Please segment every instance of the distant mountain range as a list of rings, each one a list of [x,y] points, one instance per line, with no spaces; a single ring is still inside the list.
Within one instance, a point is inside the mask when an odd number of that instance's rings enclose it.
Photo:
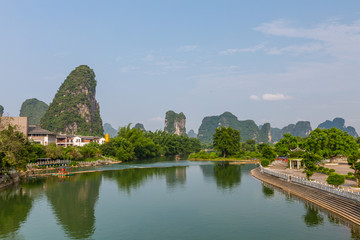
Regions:
[[[329,129],[334,127],[339,129],[343,131],[343,132],[347,132],[348,134],[353,136],[357,138],[358,136],[358,135],[354,127],[350,126],[345,127],[345,120],[342,118],[334,118],[333,121],[327,120],[324,122],[320,124],[319,124],[318,128],[323,129]]]
[[[308,121],[299,121],[295,124],[290,124],[282,128],[271,128],[270,124],[267,123],[261,126],[257,126],[253,120],[239,120],[236,116],[229,112],[226,112],[218,116],[209,116],[204,118],[198,132],[198,137],[202,143],[212,143],[212,137],[215,132],[215,128],[222,126],[228,127],[229,126],[240,131],[241,138],[242,142],[252,138],[258,142],[276,142],[280,140],[285,133],[289,133],[294,136],[303,137],[308,137],[312,130],[311,123]],[[328,120],[318,126],[318,128],[325,129],[335,127],[345,132],[346,132],[355,137],[359,137],[354,127],[349,126],[345,127],[345,120],[341,118],[336,118],[332,121]]]

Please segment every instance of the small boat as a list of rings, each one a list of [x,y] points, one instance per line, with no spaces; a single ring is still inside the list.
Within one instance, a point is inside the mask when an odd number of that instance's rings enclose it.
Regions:
[[[52,173],[52,176],[72,176],[76,174],[73,173]]]
[[[76,174],[72,173],[71,173],[67,171],[68,168],[70,172],[71,170],[71,168],[67,167],[59,167],[61,168],[57,168],[58,173],[57,171],[57,173],[52,173],[53,176],[72,176]]]

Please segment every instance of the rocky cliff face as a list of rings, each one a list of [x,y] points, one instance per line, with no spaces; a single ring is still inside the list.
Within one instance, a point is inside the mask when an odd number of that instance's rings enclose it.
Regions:
[[[319,125],[318,128],[323,129],[330,129],[334,127],[339,129],[343,131],[343,132],[347,132],[348,134],[353,136],[357,138],[358,136],[358,135],[354,127],[350,126],[345,126],[345,120],[342,118],[334,118],[333,121],[327,120]]]
[[[226,112],[218,116],[212,116],[204,118],[198,132],[198,137],[202,143],[211,143],[214,134],[217,127],[223,126],[227,127],[229,126],[240,131],[241,141],[245,141],[249,139],[253,139],[259,142],[268,142],[269,139],[271,139],[270,128],[270,124],[265,124],[260,130],[253,120],[249,120],[239,121],[236,116],[229,112]]]
[[[60,87],[48,109],[44,116],[41,119],[41,124],[42,128],[55,132],[62,132],[60,133],[87,135],[102,136],[103,134],[103,130],[102,121],[100,116],[99,105],[95,98],[96,90],[96,84],[95,75],[92,69],[85,65],[81,65],[71,72]]]
[[[186,122],[186,118],[184,114],[182,112],[178,114],[173,111],[170,111],[166,112],[165,122],[165,126],[164,131],[172,134],[181,135],[186,135],[186,126],[185,128]]]
[[[30,125],[38,125],[40,124],[40,120],[44,115],[48,109],[48,105],[46,103],[35,98],[31,98],[33,99],[28,99],[24,101],[21,107],[20,112],[20,117],[28,117],[28,121]]]
[[[1,104],[0,106],[0,116],[2,116],[4,111],[4,108]]]
[[[270,123],[264,123],[266,124],[262,125],[259,131],[259,137],[257,139],[258,142],[263,142],[267,143],[272,141],[271,130],[271,128]]]
[[[143,124],[142,123],[138,123],[133,127],[139,129],[143,131],[146,131]]]

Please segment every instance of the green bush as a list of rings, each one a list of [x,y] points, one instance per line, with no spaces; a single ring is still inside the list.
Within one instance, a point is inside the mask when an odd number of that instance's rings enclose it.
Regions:
[[[270,163],[271,162],[267,159],[263,159],[262,161],[261,159],[261,164],[263,167],[267,167]]]
[[[345,182],[345,175],[341,175],[336,173],[331,173],[326,180],[328,184],[329,184],[333,185],[337,187]]]
[[[335,169],[329,169],[330,174],[331,173],[334,173],[335,171]]]
[[[349,176],[353,176],[353,172],[348,172],[347,175]]]
[[[319,166],[319,171],[323,171],[324,169],[324,167],[323,166]]]

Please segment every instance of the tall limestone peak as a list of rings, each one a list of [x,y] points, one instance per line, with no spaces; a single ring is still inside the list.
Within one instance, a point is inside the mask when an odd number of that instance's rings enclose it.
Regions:
[[[323,129],[329,129],[334,127],[339,129],[343,131],[348,133],[348,134],[353,136],[354,137],[358,137],[358,135],[354,127],[350,126],[345,126],[345,120],[342,118],[334,118],[333,121],[327,120],[324,122],[320,124],[319,124],[318,128]]]
[[[59,132],[69,134],[91,135],[98,136],[103,136],[103,129],[102,120],[100,116],[99,105],[95,98],[97,84],[94,71],[85,65],[81,65],[71,72],[60,87],[48,109],[44,116],[41,119],[41,127],[54,132]]]
[[[29,124],[32,125],[38,125],[40,124],[40,120],[46,112],[48,108],[48,106],[46,103],[35,98],[31,98],[33,99],[28,99],[24,101],[21,107],[20,112],[20,117],[28,117]]]
[[[260,127],[259,128],[259,136],[257,140],[259,142],[263,142],[267,143],[272,141],[271,130],[271,128],[270,123],[266,123]]]
[[[172,134],[181,135],[186,135],[186,126],[185,128],[186,122],[186,118],[184,114],[184,113],[181,112],[178,114],[173,111],[169,110],[171,111],[166,112],[165,122],[165,126],[164,131]]]
[[[2,116],[4,111],[4,108],[1,104],[0,106],[0,116]]]

